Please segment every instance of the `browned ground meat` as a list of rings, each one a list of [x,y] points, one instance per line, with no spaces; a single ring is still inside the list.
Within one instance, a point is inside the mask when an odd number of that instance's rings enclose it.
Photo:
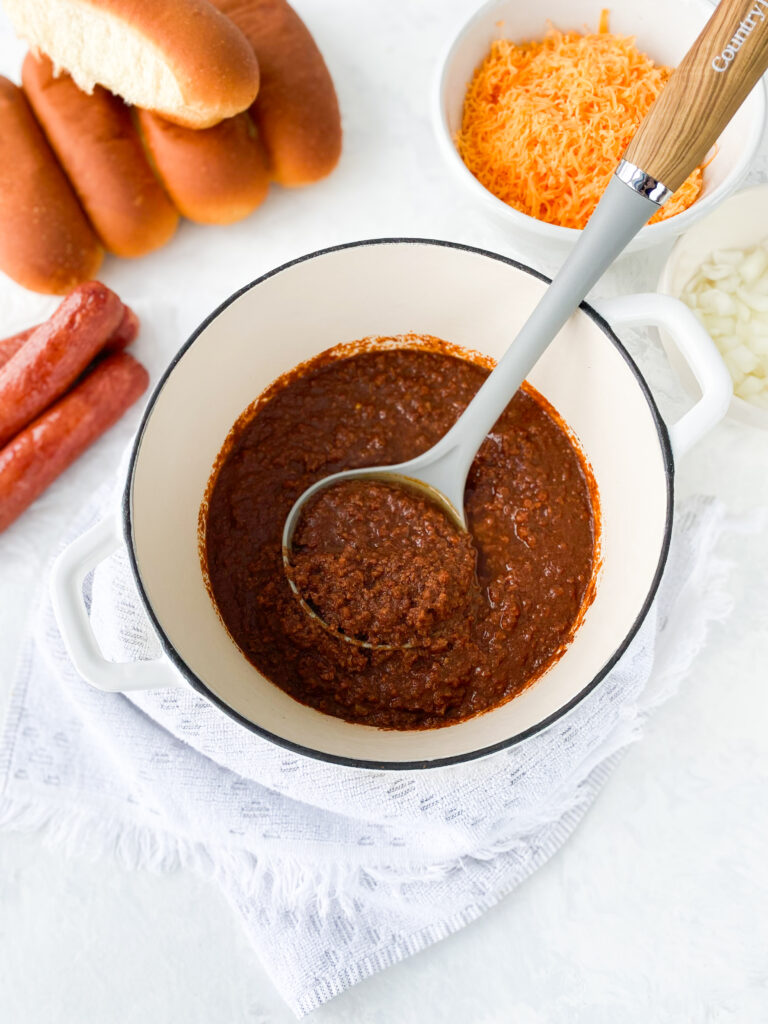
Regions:
[[[520,391],[506,409],[474,460],[465,492],[465,511],[477,551],[477,580],[481,597],[469,618],[439,645],[387,651],[366,649],[334,636],[307,613],[289,586],[283,567],[281,537],[284,520],[294,501],[313,482],[340,469],[402,462],[427,450],[450,428],[487,375],[487,368],[440,350],[383,348],[340,359],[321,357],[276,384],[254,412],[237,423],[221,455],[207,504],[204,559],[213,596],[233,639],[261,673],[302,703],[351,721],[395,729],[431,728],[456,722],[512,698],[559,656],[574,632],[582,606],[588,598],[596,549],[590,486],[582,459],[544,401],[531,390]]]
[[[429,646],[465,627],[473,613],[472,600],[482,598],[475,577],[476,552],[470,534],[459,530],[432,501],[405,488],[381,482],[360,480],[331,485],[309,502],[294,532],[290,562],[292,577],[300,594],[327,625],[348,637],[376,645]]]

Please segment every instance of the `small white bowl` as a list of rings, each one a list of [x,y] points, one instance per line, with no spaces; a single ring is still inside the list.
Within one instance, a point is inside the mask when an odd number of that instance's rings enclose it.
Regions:
[[[687,282],[713,251],[718,249],[747,248],[768,240],[768,185],[759,185],[739,192],[680,237],[675,244],[660,277],[658,287],[659,292],[679,298]],[[733,395],[727,414],[733,420],[768,429],[768,411]],[[670,362],[678,372],[682,382],[692,397],[699,392],[691,373],[681,363],[676,347],[662,330],[661,339]]]
[[[460,127],[465,93],[474,72],[496,39],[505,38],[520,41],[543,38],[548,20],[560,30],[596,30],[602,5],[596,0],[549,0],[545,5],[509,0],[492,0],[480,8],[463,27],[450,46],[439,73],[433,114],[437,138],[446,161],[468,192],[510,229],[510,242],[516,241],[527,257],[539,256],[562,259],[578,240],[580,230],[545,223],[513,209],[486,189],[465,166],[453,142]],[[625,251],[635,251],[674,239],[723,201],[741,182],[760,144],[766,121],[765,85],[757,85],[719,138],[717,151],[706,170],[703,193],[691,208],[672,218],[643,228]],[[635,36],[639,49],[661,64],[675,66],[680,62],[714,9],[707,0],[643,0],[642,4],[616,0],[610,4],[610,30],[617,34]]]

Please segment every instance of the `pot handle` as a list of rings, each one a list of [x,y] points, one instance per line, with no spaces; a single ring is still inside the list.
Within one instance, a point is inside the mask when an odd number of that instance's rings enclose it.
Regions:
[[[114,662],[104,657],[93,633],[83,597],[83,583],[89,573],[122,545],[122,538],[116,519],[110,515],[71,543],[58,557],[53,566],[50,583],[50,594],[54,613],[65,647],[76,670],[80,676],[97,689],[109,692],[122,692],[184,686],[184,680],[165,656],[152,661]]]
[[[730,402],[733,388],[731,377],[714,343],[694,313],[681,300],[655,293],[644,293],[601,300],[592,306],[612,325],[663,327],[686,360],[701,391],[701,398],[679,420],[668,428],[673,455],[676,461],[723,418]]]

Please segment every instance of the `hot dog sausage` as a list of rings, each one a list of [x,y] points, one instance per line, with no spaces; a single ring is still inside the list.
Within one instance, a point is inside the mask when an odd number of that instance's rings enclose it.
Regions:
[[[36,329],[20,350],[0,370],[0,446],[5,443],[67,389],[103,347],[107,339],[115,331],[123,316],[123,306],[117,295],[101,283],[90,281],[80,286],[65,299],[50,319]]]
[[[104,347],[105,352],[115,352],[120,351],[135,340],[139,329],[139,321],[137,316],[129,306],[123,304],[123,311],[121,319],[117,327],[109,337]]]
[[[104,352],[119,351],[134,341],[138,333],[139,325],[138,317],[128,306],[124,306],[122,319],[113,333],[107,340],[104,346]],[[16,334],[0,340],[0,369],[4,366],[19,350],[41,324],[37,324]]]
[[[123,304],[123,312],[122,317],[117,327],[107,340],[104,349],[107,352],[115,352],[120,351],[133,342],[138,334],[139,326],[139,320],[137,316],[129,306]]]
[[[119,419],[124,412],[137,400],[147,387],[148,375],[143,366],[126,353],[122,352],[105,358],[74,388],[21,432],[0,451],[0,532],[6,528],[94,441]]]
[[[11,357],[15,355],[32,334],[40,325],[35,325],[31,327],[7,338],[0,340],[0,367],[4,366]]]

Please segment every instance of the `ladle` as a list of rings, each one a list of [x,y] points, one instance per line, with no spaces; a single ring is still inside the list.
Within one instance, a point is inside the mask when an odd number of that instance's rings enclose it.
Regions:
[[[372,477],[425,491],[461,529],[467,529],[463,505],[467,475],[479,447],[538,359],[589,291],[634,236],[704,159],[724,128],[768,66],[768,0],[721,0],[705,27],[667,83],[634,136],[575,247],[502,358],[452,428],[431,449],[416,458],[396,465],[359,468],[331,474],[307,488],[293,505],[285,521],[282,539],[283,557],[291,586],[290,558],[293,535],[307,502],[323,489],[343,481]],[[389,645],[370,644],[346,637],[357,645],[385,648]]]

